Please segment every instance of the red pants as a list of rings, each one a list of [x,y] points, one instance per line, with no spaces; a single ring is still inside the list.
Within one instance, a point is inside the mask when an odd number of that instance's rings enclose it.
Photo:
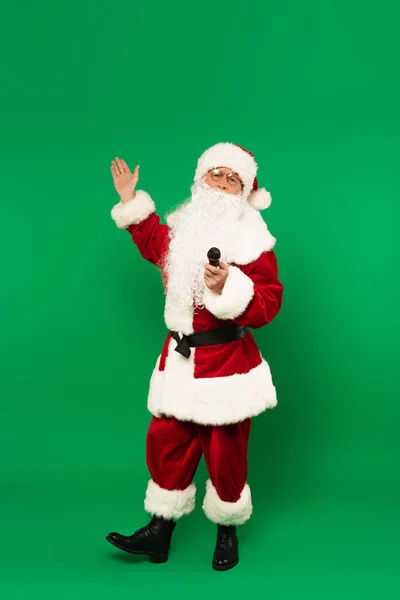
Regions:
[[[234,424],[221,426],[206,426],[165,417],[159,418],[153,417],[148,432],[146,446],[147,463],[152,479],[149,484],[146,500],[146,508],[151,512],[167,518],[176,518],[191,511],[194,507],[194,498],[195,490],[193,478],[203,453],[210,478],[203,507],[210,519],[221,524],[238,524],[248,519],[251,512],[250,492],[246,483],[247,477],[247,453],[251,419]]]

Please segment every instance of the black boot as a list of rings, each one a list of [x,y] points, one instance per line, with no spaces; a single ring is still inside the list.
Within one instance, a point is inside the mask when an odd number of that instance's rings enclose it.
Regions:
[[[212,565],[213,569],[220,571],[224,571],[232,568],[237,565],[239,560],[238,551],[238,540],[235,526],[226,526],[218,525],[216,548],[215,548]]]
[[[110,533],[106,538],[109,542],[120,549],[133,554],[144,554],[149,556],[151,562],[161,563],[167,561],[168,557],[172,533],[176,525],[174,521],[161,518],[154,516],[148,525],[138,530],[131,536],[127,536],[114,532]]]

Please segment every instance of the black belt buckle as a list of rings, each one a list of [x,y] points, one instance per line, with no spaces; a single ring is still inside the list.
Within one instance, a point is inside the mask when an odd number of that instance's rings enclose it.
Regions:
[[[181,338],[179,337],[179,333],[175,331],[174,331],[172,332],[171,332],[173,339],[177,342],[177,346],[173,349],[176,351],[186,358],[189,358],[191,354],[190,346],[186,337],[183,333]]]

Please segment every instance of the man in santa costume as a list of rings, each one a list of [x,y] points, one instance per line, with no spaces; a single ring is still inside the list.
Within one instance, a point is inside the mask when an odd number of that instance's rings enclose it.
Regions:
[[[191,197],[166,216],[166,224],[160,223],[153,200],[146,191],[136,189],[139,176],[139,166],[132,173],[125,161],[117,158],[110,165],[115,185],[121,201],[113,207],[111,214],[117,226],[128,231],[143,257],[160,268],[166,297],[164,318],[168,333],[150,380],[148,399],[148,408],[152,416],[146,443],[147,466],[151,475],[145,497],[145,510],[153,516],[150,523],[129,536],[113,532],[105,538],[120,549],[136,554],[147,554],[152,562],[164,562],[168,559],[171,537],[177,520],[194,510],[196,491],[193,477],[203,453],[209,475],[202,507],[207,517],[217,525],[217,540],[211,565],[217,570],[226,570],[238,564],[238,541],[236,527],[246,522],[252,513],[251,491],[247,481],[247,455],[251,418],[278,404],[268,362],[261,355],[251,331],[271,322],[281,308],[283,286],[278,278],[276,257],[273,249],[275,241],[258,210],[269,207],[271,196],[264,188],[259,189],[256,176],[257,166],[253,154],[233,143],[218,143],[205,151],[198,161]],[[207,254],[211,247],[220,249],[220,260],[211,264]]]

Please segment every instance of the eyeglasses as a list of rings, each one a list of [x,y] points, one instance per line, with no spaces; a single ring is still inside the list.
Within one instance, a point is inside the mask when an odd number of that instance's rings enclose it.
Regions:
[[[212,169],[210,172],[211,177],[214,181],[219,182],[223,180],[226,174],[226,178],[228,185],[229,185],[233,187],[237,187],[241,185],[242,183],[239,176],[235,173],[225,173],[219,169]]]

